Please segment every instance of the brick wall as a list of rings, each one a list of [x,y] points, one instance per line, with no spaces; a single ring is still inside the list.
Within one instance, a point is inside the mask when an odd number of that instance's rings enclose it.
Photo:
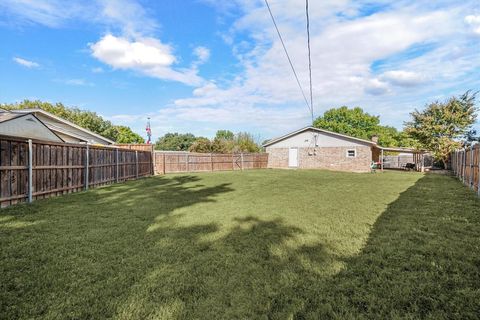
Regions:
[[[314,168],[343,171],[360,172],[366,172],[370,171],[370,164],[372,160],[372,149],[368,146],[359,146],[355,147],[318,147],[314,149],[312,148],[299,148],[298,160],[299,164],[299,168],[310,169]],[[267,146],[266,151],[269,155],[268,166],[270,168],[288,168],[288,160],[289,148],[268,148]],[[356,149],[356,157],[350,158],[346,157],[347,151],[352,149]],[[315,154],[312,153],[315,149]]]

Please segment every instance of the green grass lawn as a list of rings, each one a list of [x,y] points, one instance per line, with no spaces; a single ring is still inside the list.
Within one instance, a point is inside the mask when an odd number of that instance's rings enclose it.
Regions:
[[[388,318],[473,319],[480,316],[480,202],[473,193],[452,177],[400,172],[361,174],[315,171],[260,170],[256,171],[174,175],[144,179],[6,209],[0,212],[0,319],[291,319],[384,319]]]

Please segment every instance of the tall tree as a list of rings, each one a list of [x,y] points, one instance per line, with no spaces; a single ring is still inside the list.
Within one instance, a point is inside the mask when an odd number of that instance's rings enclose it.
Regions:
[[[405,127],[406,132],[419,141],[428,149],[432,151],[435,158],[442,161],[446,169],[448,165],[449,154],[457,148],[461,147],[461,143],[460,139],[466,136],[470,131],[477,118],[477,109],[475,105],[475,101],[476,93],[472,93],[469,91],[458,97],[452,97],[444,102],[436,101],[427,105],[423,111],[414,110],[411,114],[412,120],[405,123]]]
[[[168,133],[156,140],[155,149],[160,150],[183,151],[188,151],[190,147],[198,138],[193,135],[194,134],[188,133],[184,134],[174,133]]]
[[[220,139],[229,140],[233,140],[235,135],[234,134],[232,131],[228,130],[218,130],[216,133],[216,134],[215,138]]]
[[[314,122],[314,127],[320,128],[334,132],[344,134],[363,139],[369,139],[376,134],[379,138],[378,144],[386,147],[401,146],[406,147],[413,146],[413,141],[393,127],[380,125],[380,120],[378,116],[371,115],[359,107],[349,108],[346,105],[339,108],[333,108],[325,112],[323,116],[318,117]]]
[[[123,126],[115,126],[109,121],[104,119],[96,113],[91,111],[83,110],[74,107],[72,108],[64,106],[62,103],[58,103],[52,104],[48,102],[25,100],[19,103],[9,104],[0,104],[0,108],[8,110],[29,109],[39,108],[71,122],[114,141],[120,143],[143,143],[144,139],[139,135],[133,132],[129,127]]]

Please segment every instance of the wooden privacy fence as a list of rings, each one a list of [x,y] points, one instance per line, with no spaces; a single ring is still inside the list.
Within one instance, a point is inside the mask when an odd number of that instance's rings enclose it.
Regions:
[[[268,158],[268,153],[247,153],[225,154],[220,154],[180,152],[170,152],[154,151],[155,174],[187,172],[225,171],[256,169],[267,168]]]
[[[480,169],[479,165],[480,161],[480,145],[477,144],[468,148],[457,150],[451,154],[451,163],[452,169],[455,175],[466,185],[477,192],[480,197],[480,181],[479,177],[480,173]]]
[[[0,206],[4,207],[21,202],[50,197],[78,191],[98,186],[137,178],[153,174],[152,152],[122,149],[103,146],[96,146],[76,144],[52,143],[48,142],[16,139],[8,137],[0,137]]]

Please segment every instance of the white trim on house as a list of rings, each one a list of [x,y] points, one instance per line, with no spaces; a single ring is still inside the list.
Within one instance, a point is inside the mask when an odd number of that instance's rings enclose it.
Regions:
[[[346,157],[349,158],[356,158],[357,154],[356,149],[347,149],[346,152]],[[353,151],[353,155],[350,155],[350,152]]]
[[[377,143],[373,142],[373,141],[361,139],[338,133],[323,129],[308,126],[280,137],[271,140],[264,144],[263,147],[267,147],[278,142],[286,139],[292,136],[296,135],[305,131],[312,130],[317,132],[324,133],[356,141],[368,144],[372,146],[377,146]]]
[[[24,109],[12,110],[12,112],[19,113],[39,113],[49,118],[53,119],[57,121],[65,124],[83,132],[87,134],[97,138],[102,141],[106,142],[106,144],[115,144],[115,142],[98,134],[91,131],[62,118],[52,114],[42,109],[36,108],[29,109]],[[65,132],[65,130],[60,131],[57,126],[50,129],[56,131],[57,131],[63,134],[71,136],[75,138],[80,139],[78,135],[70,132]],[[82,137],[81,140],[89,140],[85,137]],[[46,125],[49,126],[49,124]]]

